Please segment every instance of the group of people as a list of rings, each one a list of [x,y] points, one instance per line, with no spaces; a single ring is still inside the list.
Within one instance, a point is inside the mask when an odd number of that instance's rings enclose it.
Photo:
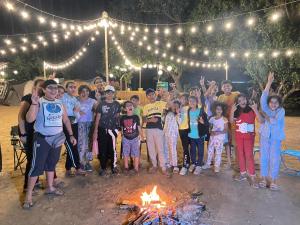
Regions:
[[[53,79],[45,80],[39,79],[35,80],[32,93],[23,97],[18,118],[20,138],[24,145],[27,155],[27,163],[25,176],[24,189],[26,196],[23,207],[27,209],[33,206],[32,197],[39,176],[46,172],[47,182],[46,194],[59,196],[65,194],[59,187],[60,182],[57,178],[55,168],[61,153],[61,146],[65,144],[67,154],[65,166],[67,176],[84,176],[93,169],[91,162],[95,153],[100,161],[99,175],[104,176],[109,173],[118,174],[119,170],[117,152],[117,145],[118,133],[122,135],[121,152],[124,162],[124,173],[139,173],[141,150],[141,141],[145,141],[150,160],[149,173],[155,173],[160,168],[162,174],[169,176],[174,172],[184,176],[190,173],[198,175],[204,170],[213,167],[215,173],[220,172],[222,151],[225,146],[227,157],[227,167],[231,168],[232,148],[235,153],[240,173],[233,178],[237,181],[249,180],[251,186],[255,188],[264,188],[268,187],[272,190],[279,190],[277,181],[280,165],[280,153],[281,143],[284,138],[284,120],[285,112],[282,106],[282,99],[278,96],[269,94],[274,78],[274,74],[270,72],[265,89],[259,99],[256,94],[249,96],[241,93],[232,91],[232,83],[228,79],[222,82],[221,87],[223,94],[216,96],[219,91],[217,83],[213,81],[205,83],[203,76],[200,81],[200,86],[191,88],[189,93],[179,93],[174,85],[170,91],[147,89],[145,93],[148,101],[144,106],[140,105],[139,95],[132,95],[129,100],[122,103],[116,99],[115,88],[105,83],[101,77],[96,77],[92,85],[96,87],[94,91],[87,85],[81,85],[77,88],[75,81],[67,81],[64,87],[56,83]],[[260,180],[256,179],[253,150],[255,139],[255,119],[259,122],[260,144]],[[180,138],[183,151],[183,163],[181,169],[178,165],[178,138]],[[204,150],[205,142],[207,142],[207,159],[204,161]]]

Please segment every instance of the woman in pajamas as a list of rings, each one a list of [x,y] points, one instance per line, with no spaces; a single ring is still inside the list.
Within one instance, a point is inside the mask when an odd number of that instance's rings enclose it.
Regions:
[[[261,175],[262,179],[259,184],[262,188],[267,188],[267,179],[271,180],[270,181],[270,189],[275,191],[280,189],[276,183],[278,176],[280,168],[280,159],[281,143],[285,138],[284,127],[285,121],[284,123],[285,111],[282,105],[282,98],[276,95],[269,96],[269,91],[272,84],[274,80],[274,73],[269,72],[268,81],[266,85],[265,89],[262,94],[260,102],[262,111],[265,116],[265,121],[261,124],[260,131],[260,143],[261,165]]]

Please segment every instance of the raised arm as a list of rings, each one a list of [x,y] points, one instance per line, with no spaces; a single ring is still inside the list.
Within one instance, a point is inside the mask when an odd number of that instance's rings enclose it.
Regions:
[[[32,94],[31,100],[32,102],[32,104],[31,104],[29,109],[26,115],[26,120],[28,123],[32,123],[33,122],[36,120],[37,114],[39,110],[39,97],[37,91],[38,90],[34,90]]]
[[[262,111],[266,113],[269,117],[271,114],[267,101],[269,94],[270,89],[272,84],[274,80],[274,73],[272,72],[270,72],[268,76],[268,80],[265,88],[263,92],[262,93],[261,99],[260,100]]]
[[[254,104],[250,105],[250,106],[254,112],[259,123],[263,123],[264,121],[264,120],[261,114],[258,110],[257,105],[255,102]]]

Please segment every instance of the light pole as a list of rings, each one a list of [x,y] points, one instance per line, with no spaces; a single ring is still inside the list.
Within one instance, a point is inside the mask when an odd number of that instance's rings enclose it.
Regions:
[[[228,69],[229,67],[226,59],[225,66],[225,77],[227,81],[228,79]]]
[[[109,25],[108,20],[108,14],[105,10],[103,13],[102,11],[102,15],[100,24],[103,28],[104,26],[105,36],[105,67],[106,81],[108,84],[109,80],[109,76],[108,59],[108,44],[107,29]]]
[[[46,79],[46,63],[47,62],[43,61],[43,71],[44,79]]]

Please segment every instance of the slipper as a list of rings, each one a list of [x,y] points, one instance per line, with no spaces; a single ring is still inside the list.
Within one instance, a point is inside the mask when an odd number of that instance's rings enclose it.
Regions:
[[[279,191],[280,189],[280,187],[276,184],[272,183],[271,185],[270,183],[270,190],[273,191]]]
[[[65,184],[63,181],[59,181],[57,182],[53,182],[56,183],[52,185],[56,188],[62,188],[66,185]]]
[[[84,171],[79,171],[81,170],[75,172],[76,177],[77,176],[87,176],[87,173]]]
[[[263,180],[259,182],[259,187],[262,188],[266,188],[267,186],[267,182],[264,180]]]
[[[63,196],[64,194],[64,192],[62,190],[58,189],[53,189],[55,190],[50,191],[52,190],[47,190],[45,193],[45,195],[59,196]]]
[[[28,210],[34,206],[33,202],[31,202],[25,201],[23,204],[22,208],[25,210]]]

